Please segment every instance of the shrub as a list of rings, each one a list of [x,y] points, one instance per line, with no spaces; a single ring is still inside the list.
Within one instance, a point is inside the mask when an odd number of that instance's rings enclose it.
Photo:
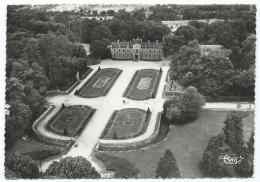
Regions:
[[[45,175],[52,176],[59,178],[79,179],[80,178],[100,178],[100,174],[93,168],[88,160],[80,156],[76,157],[68,157],[62,158],[59,162],[55,161],[49,166],[45,173]]]
[[[165,102],[163,108],[164,108],[163,112],[163,116],[168,122],[173,123],[184,123],[196,119],[201,108],[204,105],[205,101],[204,97],[198,93],[197,89],[194,87],[188,87],[184,92],[183,94],[177,95],[172,99]]]
[[[25,155],[17,154],[13,153],[6,156],[5,165],[6,171],[10,170],[12,171],[22,178],[30,178],[28,179],[38,178],[39,176],[39,170],[37,165],[35,161],[30,158],[29,156]]]
[[[161,157],[157,167],[156,172],[156,178],[179,178],[180,176],[180,172],[178,167],[177,164],[176,160],[173,153],[168,149],[167,149],[164,154],[162,158]]]
[[[117,157],[111,155],[103,154],[96,154],[96,157],[103,162],[107,169],[115,172],[114,178],[137,178],[139,172],[138,169],[135,168],[134,165],[127,161],[126,159]]]

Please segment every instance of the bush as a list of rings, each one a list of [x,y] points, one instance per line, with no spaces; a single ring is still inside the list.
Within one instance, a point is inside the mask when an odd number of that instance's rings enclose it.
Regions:
[[[30,156],[17,154],[13,153],[15,154],[10,154],[6,156],[5,163],[5,170],[8,171],[12,171],[16,174],[22,178],[30,178],[28,179],[38,178],[39,176],[39,170],[37,165],[35,161],[31,158],[29,157]]]
[[[201,108],[204,105],[205,101],[204,97],[198,93],[197,89],[194,87],[188,87],[184,92],[183,94],[177,95],[172,99],[165,102],[163,108],[164,108],[163,112],[163,116],[168,122],[173,123],[184,123],[196,119]]]
[[[117,157],[111,155],[103,154],[96,154],[96,157],[103,162],[107,169],[115,172],[114,178],[137,178],[139,171],[132,165],[134,164],[129,163],[126,159]]]
[[[176,160],[173,153],[168,149],[167,149],[164,154],[162,158],[161,157],[157,167],[156,172],[156,178],[179,178],[180,176],[180,172],[178,167],[177,164]]]
[[[62,158],[59,162],[55,161],[49,166],[45,173],[45,175],[52,176],[59,178],[77,179],[82,178],[100,178],[100,174],[93,168],[88,160],[80,156],[76,157],[68,157]]]

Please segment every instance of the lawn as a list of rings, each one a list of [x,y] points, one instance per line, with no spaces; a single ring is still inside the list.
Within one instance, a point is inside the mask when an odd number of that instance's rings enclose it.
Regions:
[[[120,75],[122,71],[122,70],[114,68],[106,68],[104,69],[98,70],[81,88],[78,92],[77,94],[80,96],[88,98],[92,98],[96,97],[105,96],[109,91],[112,87],[115,82]]]
[[[136,72],[132,78],[123,96],[131,99],[138,100],[143,100],[151,98],[156,96],[157,90],[159,85],[162,72],[158,70],[152,69],[142,69],[144,70],[140,70],[136,71]]]
[[[147,124],[149,121],[150,112],[147,116],[147,112],[144,110],[132,108],[130,109],[125,109],[117,111],[114,112],[111,117],[105,129],[102,134],[101,138],[105,139],[123,139],[135,137],[143,133],[147,127]],[[115,137],[116,134],[116,138]]]
[[[32,138],[27,138],[29,139],[20,139],[14,143],[14,145],[6,152],[9,153],[15,153],[28,155],[32,158],[36,160],[42,160],[49,157],[54,155],[58,155],[65,150],[63,147],[61,147],[54,145],[50,145],[40,142],[36,139]]]
[[[81,131],[90,119],[94,113],[96,111],[95,110],[87,106],[71,106],[61,109],[61,111],[47,124],[47,128],[52,131],[59,134],[64,135],[73,136],[77,136],[79,135]],[[67,133],[66,135],[65,131],[66,129]]]
[[[177,125],[171,126],[167,139],[155,145],[148,148],[143,149],[139,149],[135,151],[122,152],[104,152],[107,154],[113,155],[119,157],[125,158],[131,163],[135,164],[135,167],[139,169],[139,174],[138,178],[155,178],[155,171],[160,158],[164,153],[167,148],[168,148],[174,153],[181,173],[181,177],[186,178],[193,178],[204,177],[198,166],[202,158],[203,153],[207,145],[209,138],[221,132],[222,126],[228,112],[226,111],[215,111],[205,110],[201,112],[201,113],[199,118],[194,122],[183,125]],[[244,123],[244,137],[247,142],[251,134],[254,129],[254,113],[249,111],[249,115],[243,119]]]

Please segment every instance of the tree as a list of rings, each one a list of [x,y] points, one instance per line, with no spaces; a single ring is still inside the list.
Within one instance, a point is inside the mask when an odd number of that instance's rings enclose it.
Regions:
[[[225,122],[224,120],[224,124],[225,124],[223,129],[225,137],[225,141],[231,148],[234,151],[238,154],[240,153],[244,145],[243,131],[243,127],[242,118],[241,114],[234,112],[230,112],[227,116]]]
[[[97,40],[102,40],[104,39],[113,40],[115,39],[110,30],[106,25],[99,25],[95,27],[92,29],[91,38],[90,36],[91,42],[93,42]]]
[[[181,177],[179,169],[174,155],[169,149],[167,149],[164,154],[163,157],[161,157],[156,170],[156,178],[177,178]]]
[[[255,64],[255,53],[256,47],[255,49],[256,36],[254,35],[248,36],[246,40],[242,42],[241,55],[242,58],[241,63],[242,64],[241,67],[243,69],[248,69],[250,66]]]
[[[178,123],[184,123],[196,119],[202,106],[204,105],[205,101],[203,96],[199,94],[196,88],[194,87],[187,87],[189,88],[185,89],[184,93],[175,96],[172,100],[168,101],[164,104],[164,109],[163,114],[164,112],[164,117],[169,121],[167,122],[173,123],[177,122]]]
[[[163,52],[164,56],[170,56],[179,51],[180,47],[181,47],[186,44],[186,40],[185,40],[184,36],[178,36],[174,34],[172,35],[168,35],[164,37]]]
[[[233,152],[231,148],[227,145],[225,141],[225,137],[222,133],[218,135],[210,138],[206,150],[205,150],[203,155],[203,159],[200,165],[201,168],[207,177],[235,177],[236,175],[235,170],[233,165],[226,165],[223,160],[224,155],[233,156]]]
[[[117,139],[118,137],[117,138],[117,133],[115,131],[114,134],[112,138],[113,139]]]
[[[22,177],[23,178],[27,178],[31,179],[38,178],[39,176],[39,170],[37,165],[35,161],[34,161],[29,157],[30,156],[13,153],[6,156],[5,162],[5,166],[6,170],[11,170],[17,174],[17,175]]]
[[[132,15],[136,20],[143,21],[146,19],[145,10],[146,9],[142,8],[140,9],[135,9],[132,11]]]
[[[5,131],[6,129],[5,136],[5,140],[6,148],[8,148],[18,139],[25,135],[27,129],[31,122],[32,113],[28,105],[24,104],[21,100],[13,100],[8,102],[8,103],[11,107],[10,110],[10,114],[6,116],[6,120],[5,125],[6,126]]]
[[[113,10],[107,10],[107,16],[114,16],[115,15],[115,11]]]
[[[246,70],[239,72],[231,79],[233,80],[232,89],[233,93],[238,93],[239,96],[245,96],[250,98],[253,100],[254,100],[255,92],[255,66],[253,65],[247,70]]]
[[[102,39],[104,40],[96,40],[91,44],[90,45],[90,51],[92,56],[99,59],[99,58],[102,59],[111,57],[110,48],[109,50],[108,46],[110,43],[111,42],[107,39]]]
[[[62,158],[59,162],[55,161],[51,164],[45,172],[46,175],[49,175],[54,176],[60,178],[76,179],[83,178],[100,178],[100,174],[96,171],[94,167],[92,167],[90,162],[86,159],[80,156],[76,157],[68,157]]]
[[[101,160],[106,167],[108,169],[114,172],[114,174],[113,178],[127,179],[132,178],[137,178],[138,176],[139,171],[138,170],[132,163],[128,162],[125,158],[117,157],[112,155],[108,155],[104,153],[99,153],[94,156],[97,157],[97,159]]]
[[[186,26],[181,26],[174,32],[177,36],[181,36],[182,35],[185,39],[187,42],[191,41],[195,39],[197,39],[197,33],[196,28],[193,27],[188,25]]]

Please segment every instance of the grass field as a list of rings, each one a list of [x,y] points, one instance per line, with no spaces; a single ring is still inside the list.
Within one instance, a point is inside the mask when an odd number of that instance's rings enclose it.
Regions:
[[[89,107],[85,106],[70,106],[64,108],[48,123],[47,128],[54,132],[59,134],[64,135],[64,131],[66,128],[67,132],[67,136],[78,136],[91,117],[95,111],[95,110]]]
[[[105,96],[109,91],[117,79],[120,75],[122,71],[123,70],[121,70],[114,68],[106,68],[104,69],[100,69],[102,70],[96,72],[83,86],[78,92],[78,95],[83,97],[90,98],[102,96]]]
[[[65,148],[54,145],[51,145],[45,144],[41,142],[36,139],[32,138],[25,139],[27,140],[20,139],[14,143],[14,145],[6,152],[9,153],[15,153],[28,155],[32,157],[32,158],[36,160],[41,159],[41,160],[50,156],[59,154],[62,150],[63,152]],[[35,157],[31,154],[37,154],[37,156]]]
[[[186,178],[193,178],[204,177],[202,173],[199,168],[199,162],[201,161],[203,153],[207,145],[209,138],[221,132],[222,126],[228,112],[226,111],[213,111],[205,110],[201,112],[201,113],[199,118],[194,122],[183,125],[179,125],[171,126],[167,139],[164,141],[144,150],[140,149],[135,151],[125,152],[104,152],[107,154],[125,158],[131,163],[135,164],[135,167],[139,169],[139,178],[155,178],[155,171],[160,158],[164,153],[167,148],[168,148],[174,153],[181,173],[181,177]],[[243,119],[244,123],[244,137],[246,141],[250,138],[251,133],[254,129],[254,113],[250,112],[248,116]]]
[[[156,94],[160,80],[161,74],[162,72],[158,71],[160,70],[150,69],[144,69],[142,70],[138,70],[134,75],[125,92],[123,96],[131,99],[138,100],[143,100],[151,98],[156,96]]]
[[[147,126],[145,122],[149,122],[149,118],[147,118],[147,112],[144,110],[130,108],[132,109],[125,109],[117,111],[114,112],[111,117],[103,133],[101,138],[108,139],[113,139],[113,138],[116,132],[117,139],[122,139],[135,137],[141,134],[143,130],[145,130]]]

